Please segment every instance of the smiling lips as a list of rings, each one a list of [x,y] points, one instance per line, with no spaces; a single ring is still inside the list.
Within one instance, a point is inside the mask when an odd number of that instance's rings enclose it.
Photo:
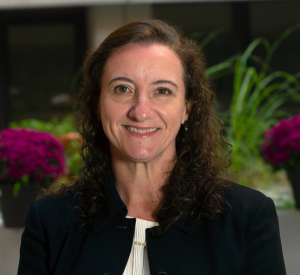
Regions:
[[[130,134],[137,137],[147,137],[152,135],[156,133],[159,129],[160,128],[154,128],[138,127],[134,127],[126,125],[123,125],[123,126],[127,131]]]

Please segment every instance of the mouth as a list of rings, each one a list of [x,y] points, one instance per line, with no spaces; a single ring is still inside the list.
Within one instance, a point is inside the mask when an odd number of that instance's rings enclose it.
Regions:
[[[138,128],[130,126],[124,125],[122,126],[129,131],[134,133],[143,134],[152,133],[158,130],[160,129],[158,128],[144,128],[140,127]]]

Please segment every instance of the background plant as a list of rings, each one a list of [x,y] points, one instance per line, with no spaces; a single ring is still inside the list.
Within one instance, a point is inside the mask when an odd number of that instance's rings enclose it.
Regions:
[[[212,78],[216,79],[229,74],[233,73],[234,69],[234,63],[237,57],[237,55],[233,55],[235,56],[230,57],[223,61],[206,69],[206,75],[208,78]],[[224,30],[220,29],[219,29],[207,34],[202,31],[194,32],[189,35],[192,39],[199,41],[199,46],[202,50],[203,49],[209,45],[210,43],[214,42],[218,45],[217,41],[218,35],[222,34]]]
[[[260,165],[264,166],[261,154],[261,147],[263,143],[263,135],[266,129],[277,123],[278,117],[289,115],[280,109],[285,102],[299,100],[299,90],[300,86],[299,77],[300,73],[292,74],[282,71],[273,71],[270,64],[273,54],[286,37],[299,28],[299,24],[287,30],[271,45],[268,40],[261,38],[256,39],[251,43],[243,54],[237,57],[234,62],[233,87],[233,95],[229,111],[223,114],[223,118],[226,124],[226,135],[227,141],[233,145],[232,158],[232,166],[233,170],[238,172],[251,170],[253,165]],[[264,59],[254,54],[255,50],[258,46],[263,47],[266,53]],[[226,61],[226,65],[230,66],[231,58],[230,62]],[[212,71],[207,71],[209,76]]]
[[[39,131],[52,133],[54,135],[65,134],[76,131],[74,117],[73,115],[69,115],[62,118],[54,117],[48,122],[35,119],[27,119],[18,121],[14,121],[10,122],[9,127],[16,128],[24,128],[35,129]]]
[[[53,137],[49,134],[27,129],[12,129],[8,128],[0,131],[0,182],[14,184],[13,192],[16,196],[20,188],[27,185],[31,184],[50,185],[58,178],[65,169],[65,163],[64,152],[61,144]]]
[[[79,151],[81,144],[80,140],[79,135],[73,134],[71,138],[68,134],[77,132],[75,126],[75,120],[73,115],[69,115],[62,118],[55,117],[49,122],[34,119],[30,119],[18,121],[11,122],[9,126],[15,128],[27,128],[50,133],[54,135],[61,141],[65,138],[67,138],[70,140],[64,144],[64,148],[66,155],[67,159],[68,175],[69,178],[65,180],[69,181],[71,177],[78,177],[79,170],[81,163]]]
[[[284,119],[282,120],[276,125],[266,131],[264,136],[265,140],[262,150],[264,154],[266,160],[273,166],[276,171],[282,168],[289,170],[300,170],[300,114],[288,120]]]

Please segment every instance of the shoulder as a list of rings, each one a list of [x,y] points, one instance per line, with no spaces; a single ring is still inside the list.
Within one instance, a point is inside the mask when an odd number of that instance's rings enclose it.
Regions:
[[[228,238],[232,244],[235,240],[237,245],[242,245],[245,254],[245,270],[247,274],[286,274],[285,270],[280,237],[278,218],[274,203],[271,198],[267,197],[259,191],[247,187],[232,183],[227,189],[224,196],[227,200],[230,206],[226,207],[225,219],[223,221],[226,226],[224,231],[228,233]]]
[[[225,190],[223,195],[227,203],[226,206],[226,217],[237,220],[242,221],[246,224],[248,224],[253,220],[255,216],[261,215],[264,216],[268,216],[272,213],[276,213],[275,205],[271,199],[260,192],[251,188],[234,183],[230,182]]]
[[[30,218],[34,218],[36,220],[40,220],[41,225],[49,230],[57,230],[62,227],[68,228],[73,227],[73,221],[76,214],[77,213],[76,208],[76,204],[73,193],[63,195],[58,195],[54,196],[50,195],[45,196],[36,200],[31,204],[27,220],[30,220]]]
[[[68,193],[70,194],[48,195],[44,196],[41,198],[35,200],[35,202],[40,211],[53,212],[59,212],[71,207],[75,206],[74,194],[72,193]]]
[[[73,218],[75,213],[73,194],[69,194],[64,196],[58,196],[54,197],[49,195],[33,201],[30,206],[25,225],[25,229],[22,235],[22,238],[20,252],[19,274],[48,274],[57,261],[57,258],[67,238],[73,240],[73,236],[72,232],[74,232]]]
[[[255,205],[260,203],[267,198],[264,194],[256,190],[249,187],[238,184],[233,182],[229,182],[229,183],[225,189],[224,194],[225,199],[231,204],[234,205],[240,205],[238,206],[247,205]]]

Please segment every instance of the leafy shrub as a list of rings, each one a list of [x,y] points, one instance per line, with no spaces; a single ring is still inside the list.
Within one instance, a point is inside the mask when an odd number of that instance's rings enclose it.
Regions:
[[[300,73],[292,74],[282,71],[272,71],[269,64],[274,53],[280,44],[287,36],[300,27],[300,23],[286,31],[271,45],[268,40],[261,38],[256,39],[251,43],[243,54],[237,58],[235,62],[233,94],[230,110],[224,114],[223,118],[226,124],[226,138],[233,146],[232,158],[234,171],[247,171],[253,164],[262,162],[261,147],[264,141],[263,137],[265,130],[274,125],[279,117],[288,114],[279,110],[285,102],[296,102],[299,98],[300,81],[299,80]],[[258,57],[254,53],[255,49],[259,46],[263,46],[266,52],[265,58]]]

